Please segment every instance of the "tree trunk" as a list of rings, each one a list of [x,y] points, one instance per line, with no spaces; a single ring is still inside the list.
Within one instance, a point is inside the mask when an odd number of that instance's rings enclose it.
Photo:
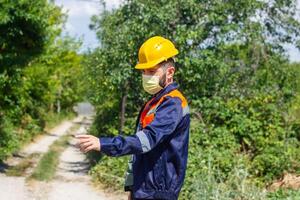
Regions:
[[[126,105],[127,97],[128,96],[127,87],[125,87],[124,92],[122,94],[121,104],[120,108],[121,112],[120,113],[120,121],[119,134],[122,134],[123,132],[123,130],[126,118],[125,120]]]
[[[57,106],[56,104],[57,108],[56,106],[57,110],[57,113],[60,113],[61,109],[61,100],[60,102],[62,89],[61,86],[58,91]]]

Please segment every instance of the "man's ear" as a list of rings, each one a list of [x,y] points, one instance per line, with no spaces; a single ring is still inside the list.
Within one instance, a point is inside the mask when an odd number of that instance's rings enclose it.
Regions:
[[[175,67],[172,66],[168,68],[167,71],[167,78],[170,78],[174,76],[175,71]]]

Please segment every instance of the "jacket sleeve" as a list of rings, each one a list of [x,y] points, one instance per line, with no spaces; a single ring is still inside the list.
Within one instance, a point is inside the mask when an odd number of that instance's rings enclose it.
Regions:
[[[143,129],[139,131],[134,135],[125,137],[120,135],[112,138],[104,137],[100,137],[101,151],[110,156],[119,156],[131,154],[140,154],[148,152],[166,139],[172,135],[178,124],[182,118],[183,113],[181,105],[181,100],[176,97],[166,97],[164,101],[157,107],[157,109],[154,120],[148,125]]]

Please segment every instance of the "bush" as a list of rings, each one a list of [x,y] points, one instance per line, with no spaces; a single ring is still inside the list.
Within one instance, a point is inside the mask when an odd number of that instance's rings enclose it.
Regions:
[[[8,156],[12,152],[17,149],[17,148],[19,145],[19,141],[16,136],[17,134],[15,130],[14,132],[14,128],[11,122],[7,119],[2,116],[1,117],[1,112],[0,115],[0,161],[4,158]]]
[[[126,156],[118,158],[110,158],[106,156],[104,156],[98,163],[98,164],[93,167],[89,172],[95,182],[103,184],[105,187],[112,188],[116,190],[123,190],[125,178],[125,173],[127,169],[127,165],[129,158],[130,157]]]
[[[277,178],[285,171],[295,171],[299,170],[300,163],[299,156],[299,142],[292,124],[287,123],[282,112],[276,105],[276,96],[269,94],[258,94],[250,98],[232,98],[225,99],[220,97],[202,98],[201,100],[192,102],[192,119],[190,137],[189,155],[187,172],[184,186],[181,193],[180,199],[266,199],[266,193],[263,189],[266,184],[272,180]],[[109,158],[105,157],[93,169],[91,174],[100,182],[105,183],[114,187],[121,188],[122,182],[127,165],[126,158]],[[115,177],[119,177],[117,183],[119,184],[115,184]]]
[[[299,152],[299,142],[292,124],[288,124],[285,119],[283,113],[276,105],[276,96],[261,94],[257,94],[250,98],[232,98],[224,99],[217,97],[208,99],[204,98],[202,100],[193,102],[195,110],[194,112],[202,115],[202,122],[196,121],[191,132],[191,140],[190,153],[197,152],[203,152],[203,156],[213,156],[212,165],[218,167],[225,178],[228,174],[236,164],[234,158],[238,155],[244,155],[248,165],[250,175],[258,178],[260,182],[265,183],[279,176],[285,171],[293,171],[299,169],[300,160],[298,156]]]
[[[189,167],[187,174],[186,180],[183,188],[180,194],[180,199],[199,200],[228,200],[233,199],[240,200],[238,199],[257,200],[264,200],[266,196],[266,192],[265,192],[259,188],[249,180],[249,174],[245,166],[243,166],[242,162],[237,164],[228,174],[226,179],[222,178],[222,172],[215,166],[213,166],[211,162],[215,157],[210,157],[210,160],[206,161],[202,158],[199,163],[197,167],[197,172],[194,167]]]

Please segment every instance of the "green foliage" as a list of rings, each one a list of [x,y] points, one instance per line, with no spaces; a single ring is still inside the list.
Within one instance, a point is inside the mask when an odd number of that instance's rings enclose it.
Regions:
[[[198,102],[193,103],[201,113],[204,125],[199,125],[195,135],[199,135],[196,146],[206,149],[217,149],[223,154],[214,156],[214,164],[224,170],[224,174],[232,168],[233,162],[227,162],[237,153],[247,154],[251,162],[251,174],[260,177],[264,177],[264,179],[269,181],[273,178],[278,176],[285,170],[298,169],[300,161],[297,156],[299,152],[299,144],[296,133],[289,124],[287,124],[280,111],[276,106],[276,95],[256,94],[255,98],[243,98],[222,100],[216,97],[208,99],[203,98]]]
[[[46,124],[45,125],[46,129],[50,129],[54,127],[61,122],[66,119],[70,119],[74,118],[76,114],[72,112],[67,111],[63,111],[59,113],[53,112],[48,112],[45,119]]]
[[[98,114],[93,132],[99,135],[116,135],[118,131],[122,100],[126,96],[126,125],[123,130],[126,134],[134,134],[134,125],[133,120],[146,97],[141,88],[140,75],[133,68],[137,61],[138,49],[145,39],[155,35],[162,35],[174,41],[180,52],[176,61],[178,66],[176,77],[184,94],[188,97],[192,112],[193,123],[191,134],[189,161],[185,187],[182,192],[182,199],[197,199],[197,195],[207,191],[210,199],[215,192],[223,196],[219,199],[235,198],[240,199],[261,199],[265,197],[259,192],[255,193],[255,189],[278,177],[285,171],[299,171],[299,122],[290,119],[296,115],[289,111],[291,107],[298,107],[299,93],[299,78],[288,61],[282,45],[286,43],[295,44],[300,40],[300,24],[295,17],[296,0],[286,1],[282,0],[268,1],[251,0],[247,1],[230,1],[208,0],[200,3],[194,0],[182,1],[153,1],[127,0],[117,9],[106,11],[92,18],[91,28],[95,30],[102,46],[85,56],[86,75],[90,86],[88,90],[89,98],[96,106]],[[96,166],[95,170],[111,170],[111,165],[105,161]],[[247,176],[234,174],[240,162],[244,165],[243,169]],[[234,180],[241,180],[245,180],[245,185],[239,185]],[[207,174],[211,175],[207,179],[201,180]],[[249,189],[243,191],[244,186]]]
[[[209,160],[205,161],[201,156],[197,156],[200,160],[198,167],[199,171],[195,171],[192,175],[190,170],[187,175],[188,175],[183,188],[180,195],[180,199],[186,199],[205,200],[207,199],[216,200],[244,199],[251,200],[249,199],[257,200],[255,199],[266,200],[266,192],[262,190],[250,181],[248,172],[245,166],[241,163],[243,159],[241,157],[241,161],[237,161],[236,166],[230,170],[229,176],[225,179],[222,178],[222,172],[211,163],[214,157],[212,155]]]
[[[0,15],[0,72],[3,72],[3,69],[7,69],[12,66],[17,64],[19,65],[23,65],[37,55],[42,53],[46,46],[54,40],[61,30],[61,25],[64,20],[64,18],[59,7],[55,6],[53,2],[46,0],[14,0],[16,1],[1,0],[0,3],[1,8]]]
[[[1,136],[0,145],[0,160],[9,154],[13,150],[18,146],[18,141],[15,136],[16,133],[15,132],[13,129],[13,125],[7,119],[3,117],[2,112],[0,115],[0,138]]]
[[[292,105],[290,109],[290,117],[289,121],[294,121],[299,124],[300,124],[300,63],[293,63],[290,65],[290,69],[295,75],[295,79],[297,82],[294,86],[294,87],[296,86],[295,90],[297,91],[297,94],[295,99],[293,100]],[[297,131],[300,132],[300,130]]]
[[[258,87],[273,87],[276,91],[278,85],[283,92],[281,87],[288,83],[285,72],[281,73],[281,65],[287,62],[284,58],[281,47],[275,44],[274,40],[292,42],[291,38],[298,40],[297,34],[299,25],[293,17],[295,10],[295,1],[277,1],[273,4],[255,0],[244,2],[230,2],[208,1],[200,4],[192,0],[182,2],[178,1],[165,1],[147,2],[135,0],[136,1],[126,1],[121,7],[110,12],[106,10],[98,16],[93,17],[91,26],[96,32],[101,43],[100,47],[86,56],[85,62],[87,75],[90,87],[88,88],[90,100],[95,104],[102,117],[115,121],[113,126],[117,128],[119,116],[116,120],[110,117],[111,113],[107,112],[103,114],[102,110],[108,109],[112,110],[116,108],[121,112],[121,98],[127,96],[126,109],[126,114],[130,119],[138,110],[137,105],[141,105],[146,95],[135,91],[142,91],[139,75],[133,68],[137,61],[137,52],[144,39],[154,35],[162,35],[174,40],[180,51],[178,59],[179,70],[177,74],[177,79],[186,95],[192,99],[198,99],[204,96],[209,97],[221,93],[229,95],[238,89],[238,95],[254,85]],[[264,13],[265,17],[261,20],[256,20],[257,13]],[[266,35],[275,35],[272,41]],[[100,123],[99,127],[106,126],[106,123]],[[276,82],[278,78],[285,83]],[[275,18],[277,23],[271,23]],[[281,16],[286,16],[286,21]],[[257,68],[264,68],[262,71]],[[257,72],[262,74],[257,76]],[[195,87],[196,83],[200,87]]]
[[[42,133],[48,121],[52,121],[51,117],[60,113],[72,112],[72,108],[76,102],[84,98],[84,88],[82,82],[84,80],[82,71],[83,69],[81,64],[82,58],[78,53],[81,42],[67,36],[63,37],[60,36],[61,28],[65,19],[65,15],[61,12],[61,8],[57,7],[52,1],[44,0],[34,1],[24,0],[12,1],[0,0],[0,31],[0,109],[1,113],[0,126],[0,160],[4,159],[19,148],[21,144],[27,142],[36,135]]]
[[[219,99],[214,98],[212,99],[206,99],[196,105],[204,111],[201,113],[194,110],[194,115],[198,116],[192,122],[190,140],[188,167],[184,188],[181,193],[183,199],[196,199],[197,195],[206,191],[207,195],[211,198],[218,194],[224,197],[218,199],[230,199],[228,195],[236,194],[241,198],[239,195],[245,195],[241,191],[237,191],[237,186],[244,187],[245,191],[246,199],[254,199],[249,196],[262,193],[258,189],[256,194],[254,188],[259,188],[269,181],[279,176],[285,171],[299,170],[299,144],[292,130],[287,130],[283,132],[281,125],[278,121],[283,121],[271,105],[267,105],[263,99],[257,98],[258,99],[229,100],[224,102]],[[248,176],[239,175],[235,174],[238,167]],[[236,181],[241,179],[245,180],[245,186],[238,185]],[[238,197],[231,197],[232,200]],[[259,113],[258,109],[262,109]]]
[[[94,182],[98,182],[103,184],[104,186],[112,188],[116,190],[122,190],[124,186],[125,174],[126,169],[129,158],[126,156],[124,157],[118,158],[114,158],[112,159],[107,157],[103,157],[98,163],[98,165],[96,165],[91,169],[89,173],[92,177]]]
[[[268,195],[268,199],[273,200],[296,200],[300,198],[300,190],[290,190],[292,189],[288,190],[281,189],[273,193],[269,193]]]

